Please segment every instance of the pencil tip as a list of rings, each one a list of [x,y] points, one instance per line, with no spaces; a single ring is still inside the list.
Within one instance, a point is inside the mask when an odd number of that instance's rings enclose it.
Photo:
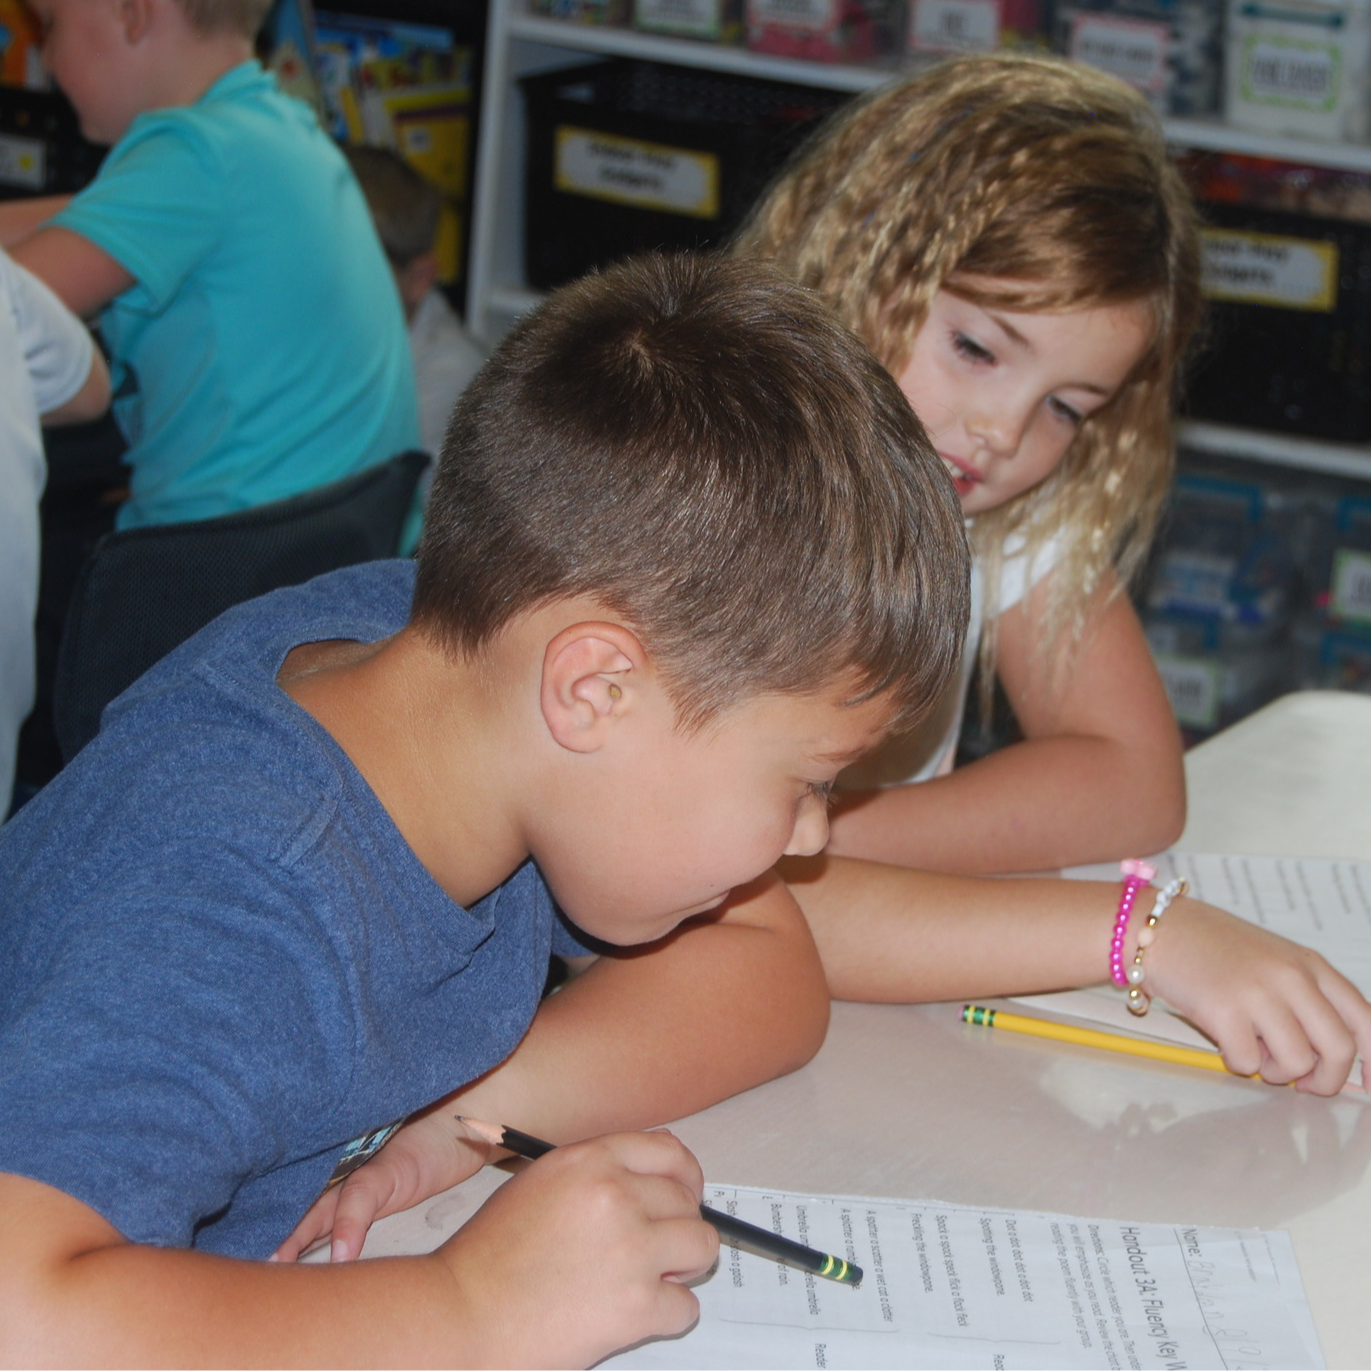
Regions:
[[[470,1132],[483,1141],[493,1146],[502,1146],[504,1141],[504,1129],[460,1114],[453,1117]]]

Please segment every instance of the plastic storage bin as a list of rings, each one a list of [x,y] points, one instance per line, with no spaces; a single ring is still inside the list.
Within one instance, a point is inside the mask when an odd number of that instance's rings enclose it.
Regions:
[[[1209,301],[1211,339],[1195,365],[1187,390],[1186,409],[1195,417],[1334,440],[1363,441],[1371,438],[1371,226],[1241,205],[1211,203],[1205,206],[1204,291]]]
[[[1289,688],[1291,679],[1290,630],[1298,584],[1289,551],[1291,508],[1283,493],[1258,482],[1234,480],[1203,471],[1179,476],[1149,579],[1142,616],[1146,635],[1178,721],[1191,743],[1247,714]]]
[[[742,0],[633,0],[633,26],[641,31],[708,41],[728,43],[740,41],[742,36]]]
[[[638,61],[613,60],[522,79],[527,111],[525,274],[531,285],[546,290],[617,258],[649,248],[686,249],[718,242],[736,229],[785,157],[822,117],[850,97],[844,93]]]
[[[533,13],[580,23],[617,25],[627,21],[629,10],[629,0],[528,0]]]
[[[83,188],[95,175],[107,150],[86,140],[80,133],[78,120],[66,99],[58,93],[0,85],[0,193],[6,198],[74,192]]]
[[[751,50],[810,61],[863,62],[898,48],[903,14],[903,0],[747,0],[745,19],[746,44]]]
[[[1227,7],[1225,117],[1235,125],[1327,141],[1366,141],[1371,135],[1371,0],[1230,0]]]
[[[1047,44],[1047,0],[909,0],[906,27],[906,48],[913,53],[949,53],[1025,46],[1046,48]]]
[[[1217,0],[1093,0],[1093,4],[1061,0],[1055,7],[1054,46],[1071,57],[1106,70],[1140,89],[1161,114],[1185,116],[1217,112],[1221,102],[1223,11]]]

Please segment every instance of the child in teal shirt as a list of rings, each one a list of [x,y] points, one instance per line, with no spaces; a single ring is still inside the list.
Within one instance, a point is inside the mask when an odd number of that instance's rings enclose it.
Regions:
[[[40,201],[5,207],[0,228],[14,255],[81,315],[97,316],[113,362],[116,414],[129,443],[130,495],[116,519],[120,527],[207,518],[296,494],[364,468],[418,442],[417,412],[404,321],[365,202],[341,155],[305,105],[283,95],[253,57],[252,42],[269,0],[151,0],[136,13],[66,0],[39,0],[32,6],[44,29],[43,59],[77,110],[86,137],[114,144],[94,182],[69,201]]]

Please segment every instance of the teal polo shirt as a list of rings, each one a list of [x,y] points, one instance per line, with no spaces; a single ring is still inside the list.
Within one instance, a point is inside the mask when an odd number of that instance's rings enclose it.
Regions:
[[[417,406],[405,325],[397,291],[360,190],[339,151],[304,103],[284,95],[257,62],[229,70],[194,105],[141,114],[110,152],[96,178],[54,221],[101,247],[136,279],[101,315],[100,327],[114,364],[115,412],[129,442],[131,496],[118,515],[119,527],[208,518],[290,496],[347,475],[418,444]]]

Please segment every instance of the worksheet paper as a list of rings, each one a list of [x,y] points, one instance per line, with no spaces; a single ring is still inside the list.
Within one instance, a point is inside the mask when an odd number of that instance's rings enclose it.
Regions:
[[[1149,859],[1158,871],[1153,883],[1158,888],[1177,875],[1190,881],[1190,894],[1318,952],[1371,998],[1371,862],[1335,859],[1201,854],[1171,851]],[[1158,1002],[1144,1019],[1128,1013],[1122,992],[1108,983],[1096,987],[1034,996],[1014,997],[1016,1001],[1059,1017],[1105,1024],[1116,1031],[1212,1049],[1213,1043]],[[1066,877],[1117,882],[1121,879],[1117,863],[1067,869]],[[1165,915],[1157,936],[1165,937]],[[1146,915],[1147,903],[1140,899],[1138,908]]]
[[[1324,1364],[1286,1233],[1099,1220],[1050,1214],[835,1196],[808,1197],[741,1188],[706,1186],[706,1203],[861,1265],[865,1275],[859,1289],[836,1283],[724,1245],[715,1272],[695,1286],[702,1310],[698,1324],[682,1338],[646,1342],[599,1365],[626,1368],[1091,1368],[1319,1368]]]

